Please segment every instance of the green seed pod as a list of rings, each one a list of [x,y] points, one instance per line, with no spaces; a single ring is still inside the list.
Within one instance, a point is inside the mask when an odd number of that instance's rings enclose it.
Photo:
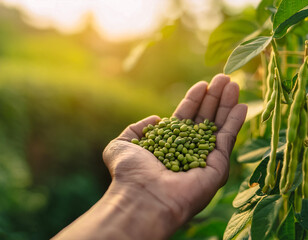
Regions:
[[[152,146],[156,143],[151,139],[148,140],[149,145],[153,145]]]
[[[170,148],[169,151],[169,153],[175,153],[176,151],[176,149],[174,148]]]
[[[204,133],[206,133],[206,135],[212,135],[213,132],[210,130],[208,130]]]
[[[154,126],[150,124],[144,129],[144,135],[139,142],[138,138],[131,141],[137,144],[153,153],[156,158],[164,164],[169,169],[173,171],[187,171],[191,168],[198,167],[205,167],[205,161],[210,150],[213,150],[215,146],[216,137],[211,133],[217,129],[213,122],[210,123],[207,119],[204,123],[196,124],[194,125],[193,121],[188,119],[179,120],[175,118],[164,118]],[[201,149],[203,148],[209,148],[207,149]]]
[[[186,119],[185,123],[188,125],[194,124],[192,123],[194,122],[190,119]]]
[[[299,133],[298,137],[301,139],[305,139],[307,134],[307,123],[308,125],[307,118],[307,113],[305,109],[303,108],[301,109],[300,118]]]
[[[184,124],[180,127],[180,131],[183,132],[187,131],[187,127],[188,128],[186,124]]]
[[[183,147],[182,152],[183,154],[187,154],[188,151],[186,147]]]
[[[284,152],[283,166],[281,172],[280,184],[279,185],[280,189],[280,193],[282,193],[282,194],[286,192],[286,181],[288,169],[289,163],[291,156],[290,156],[292,145],[291,143],[287,143],[287,146]]]
[[[171,130],[178,129],[180,128],[180,125],[178,124],[172,124],[171,126]]]
[[[297,166],[298,162],[299,144],[299,140],[297,139],[296,138],[294,143],[292,143],[291,157],[289,163],[289,167],[287,175],[286,184],[286,186],[284,190],[285,192],[283,193],[285,193],[289,190],[293,183]]]
[[[192,156],[190,154],[186,154],[185,156],[187,161],[190,162],[194,161],[193,160]]]
[[[189,147],[190,149],[194,149],[195,148],[195,144],[193,143],[191,143]]]
[[[187,164],[185,164],[183,168],[184,170],[185,171],[189,170],[189,165]]]
[[[187,137],[188,135],[188,133],[186,132],[181,132],[180,131],[179,136],[183,138],[183,137]]]
[[[193,155],[194,153],[195,152],[191,149],[189,149],[188,152],[188,154]]]
[[[300,118],[299,113],[300,115],[300,110],[304,103],[305,99],[306,92],[305,91],[307,75],[307,57],[306,57],[299,71],[298,78],[298,88],[294,96],[294,100],[291,106],[290,112],[288,120],[287,139],[288,142],[293,143],[295,140],[297,133]]]
[[[175,128],[173,131],[173,132],[175,135],[179,135],[180,131],[178,128]]]
[[[301,191],[302,189],[301,184],[300,187],[299,185],[295,191],[294,196],[294,207],[295,213],[299,214],[301,212],[302,206],[302,193]]]
[[[193,161],[199,162],[198,161],[198,157],[194,156],[192,156]]]
[[[159,129],[157,132],[158,135],[163,135],[164,134],[164,130],[163,129]]]
[[[177,147],[177,151],[182,152],[184,146],[182,145],[184,144],[179,144]]]
[[[271,97],[266,106],[264,111],[263,112],[261,116],[261,121],[262,123],[266,121],[270,118],[272,112],[275,106],[276,93],[277,95],[276,91],[273,91],[271,95]]]
[[[183,161],[184,159],[184,155],[183,154],[179,154],[177,157],[177,158],[179,161]]]
[[[130,141],[135,144],[139,144],[139,140],[135,138],[134,138]]]
[[[208,150],[209,148],[209,144],[200,144],[198,148],[202,150]]]
[[[279,133],[281,122],[281,95],[280,80],[279,78],[275,78],[275,88],[274,92],[276,92],[275,106],[274,111],[272,123],[272,132],[271,145],[271,149],[270,158],[267,167],[267,174],[265,180],[265,185],[269,186],[272,190],[274,188],[275,184],[275,180],[276,160],[276,153],[278,145],[279,137]],[[275,68],[276,75],[278,76],[278,70],[279,69]]]
[[[190,163],[189,166],[191,169],[194,168],[200,167],[199,166],[199,162],[198,161],[194,161]]]
[[[166,127],[167,124],[163,121],[160,121],[158,125],[161,129],[162,128]]]
[[[212,133],[213,132],[217,131],[217,127],[216,126],[212,126],[211,129]]]
[[[274,55],[274,51],[271,52],[270,60],[268,64],[268,72],[266,82],[267,86],[267,90],[265,95],[265,99],[267,103],[268,102],[273,91],[274,86],[273,85],[275,72]]]
[[[166,168],[170,169],[171,168],[171,164],[169,162],[165,164]]]
[[[206,166],[206,162],[202,161],[204,162],[201,162],[199,163],[200,167],[205,168]]]
[[[154,156],[159,157],[159,156],[164,157],[164,153],[160,151],[155,151],[154,154]]]

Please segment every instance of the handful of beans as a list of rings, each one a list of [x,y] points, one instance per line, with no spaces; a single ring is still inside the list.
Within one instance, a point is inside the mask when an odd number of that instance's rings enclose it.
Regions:
[[[209,153],[215,149],[216,136],[212,134],[218,130],[214,123],[206,119],[203,123],[196,124],[190,119],[184,119],[180,120],[175,117],[164,118],[154,126],[150,124],[143,129],[144,136],[139,140],[135,138],[130,141],[135,144],[136,144],[153,153],[155,157],[159,160],[169,169],[175,172],[182,171],[187,171],[190,169],[200,167],[204,168],[206,165],[206,160]]]

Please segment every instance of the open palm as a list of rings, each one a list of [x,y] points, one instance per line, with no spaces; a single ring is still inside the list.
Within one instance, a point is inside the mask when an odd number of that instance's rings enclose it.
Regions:
[[[199,82],[192,87],[178,106],[173,115],[181,119],[191,119],[198,123],[206,119],[213,120],[218,128],[217,135],[216,148],[208,155],[206,167],[192,169],[186,172],[173,172],[169,170],[150,152],[137,145],[130,143],[132,138],[142,138],[142,129],[149,124],[155,124],[161,119],[157,116],[151,116],[135,124],[131,125],[123,131],[121,135],[110,143],[106,148],[103,154],[103,159],[109,170],[114,181],[120,184],[141,189],[149,194],[156,201],[160,202],[169,208],[177,220],[179,225],[186,221],[191,217],[203,209],[210,201],[220,187],[224,185],[228,177],[229,167],[229,158],[238,133],[245,119],[247,110],[247,106],[242,104],[238,104],[239,89],[237,84],[230,81],[229,77],[222,75],[217,75],[212,81],[209,89],[206,82]]]

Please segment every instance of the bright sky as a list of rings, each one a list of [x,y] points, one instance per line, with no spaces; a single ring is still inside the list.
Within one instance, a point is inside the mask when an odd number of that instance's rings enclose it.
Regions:
[[[0,1],[10,6],[16,6],[22,9],[26,13],[28,18],[31,23],[39,27],[53,26],[64,32],[70,32],[78,30],[81,26],[82,20],[86,13],[92,12],[95,17],[98,30],[104,35],[111,40],[115,40],[128,39],[143,35],[149,34],[161,24],[162,17],[167,16],[170,12],[171,1],[163,0],[0,0]],[[228,5],[235,6],[240,6],[251,3],[256,4],[260,0],[224,0]],[[181,0],[197,5],[209,5],[209,0]]]

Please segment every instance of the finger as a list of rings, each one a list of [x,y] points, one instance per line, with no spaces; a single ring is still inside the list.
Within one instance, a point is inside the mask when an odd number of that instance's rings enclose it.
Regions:
[[[197,180],[201,185],[202,189],[207,189],[209,194],[214,194],[220,187],[224,185],[228,177],[229,167],[229,157],[235,141],[237,135],[245,119],[247,111],[247,106],[243,104],[238,104],[233,108],[229,114],[225,124],[218,134],[216,144],[216,149],[208,155],[207,162],[206,160],[207,165],[204,169],[202,168],[198,168],[188,171],[188,176],[197,178]]]
[[[198,110],[207,90],[207,86],[208,84],[204,81],[200,81],[190,88],[183,100],[180,103],[173,114],[173,116],[174,116],[180,119],[193,119],[198,111]]]
[[[209,119],[210,121],[214,121],[218,105],[219,105],[220,99],[224,88],[226,84],[230,82],[230,78],[228,76],[221,74],[215,76],[210,85],[206,95],[205,95],[198,113],[195,119],[195,122],[198,123],[202,122],[205,119]]]
[[[215,123],[219,130],[222,126],[223,126],[232,108],[238,103],[239,91],[239,87],[237,83],[233,82],[229,82],[224,88],[217,112],[216,114]]]
[[[216,138],[216,149],[222,153],[228,159],[230,155],[234,145],[237,135],[243,124],[245,120],[247,112],[247,105],[243,104],[237,104],[237,105],[233,107],[221,129],[219,131]]]
[[[150,124],[155,125],[160,119],[158,116],[154,115],[152,115],[136,123],[129,125],[120,135],[117,139],[121,140],[130,141],[134,138],[136,138],[140,139],[143,135],[142,131],[144,127],[145,127]]]

